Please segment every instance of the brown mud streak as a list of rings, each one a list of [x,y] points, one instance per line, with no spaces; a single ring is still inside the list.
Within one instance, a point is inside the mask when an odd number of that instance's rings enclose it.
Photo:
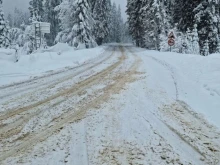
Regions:
[[[47,110],[45,109],[40,109],[33,113],[26,114],[14,122],[3,126],[2,127],[0,131],[0,139],[4,139],[17,134],[21,131],[26,123],[27,122],[33,117],[39,115],[41,112]],[[75,94],[76,94],[85,90],[85,88],[88,88],[95,83],[107,76],[108,72],[110,73],[113,70],[122,63],[123,60],[125,60],[125,57],[120,57],[120,60],[116,63],[112,65],[106,69],[96,75],[91,77],[85,81],[82,82],[77,85],[79,86],[73,87],[75,89],[70,91],[69,90],[65,91],[65,96],[63,92],[62,94],[61,97]],[[51,107],[57,106],[64,101],[59,101],[51,105]],[[25,109],[22,109],[22,113],[23,111]],[[35,108],[34,106],[33,108]]]
[[[96,78],[101,76],[105,74],[110,70],[112,70],[119,65],[120,65],[122,59],[121,58],[118,62],[110,66],[104,70],[91,77],[87,78],[87,79],[82,81],[78,83],[74,86],[69,89],[65,90],[60,92],[55,95],[51,96],[46,99],[30,105],[28,106],[17,109],[13,109],[6,111],[8,112],[0,116],[0,121],[3,120],[4,120],[24,112],[26,111],[34,108],[49,102],[61,96],[65,96],[71,93],[78,91],[78,89],[82,86],[84,86],[91,83],[91,82],[95,81]]]
[[[198,117],[196,112],[191,109],[189,105],[182,101],[178,101],[170,105],[165,105],[164,107],[160,108],[161,112],[165,115],[172,116],[173,118],[172,120],[177,124],[179,124],[184,132],[182,132],[178,129],[171,125],[165,120],[163,121],[171,131],[172,131],[177,135],[187,144],[192,148],[204,158],[206,163],[209,164],[218,164],[220,160],[219,158],[220,152],[220,147],[216,142],[212,140],[211,136],[208,131],[207,133],[206,131],[212,128],[212,134],[214,134],[219,137],[219,133],[217,129],[209,123],[203,118]],[[203,142],[207,142],[211,144],[209,145],[205,146]],[[191,116],[190,118],[184,118],[187,114]],[[211,148],[212,150],[208,147],[213,146],[216,148]],[[206,151],[210,150],[211,151],[211,153]],[[198,138],[195,140],[194,136]],[[187,119],[191,119],[192,120],[187,120]],[[192,134],[191,136],[188,134]],[[184,122],[184,125],[180,125],[183,124]],[[200,137],[205,136],[202,138]]]
[[[81,71],[76,72],[75,74],[66,76],[60,80],[56,82],[49,85],[47,85],[49,83],[47,82],[40,85],[42,86],[46,85],[48,86],[41,88],[34,91],[29,92],[24,94],[13,100],[10,100],[10,102],[13,101],[15,101],[26,96],[30,95],[30,93],[32,93],[36,92],[40,90],[41,91],[47,88],[52,88],[54,86],[69,80],[87,71],[92,69],[106,61],[114,54],[115,50],[114,48],[114,51],[108,56],[102,60],[89,67],[88,67],[85,69]],[[21,92],[27,91],[33,88],[31,86],[30,88],[26,88],[19,91],[16,91],[16,93]],[[7,95],[0,96],[0,99],[7,97],[8,97],[14,94],[15,93],[11,93],[9,94],[5,94]],[[82,68],[80,67],[85,67],[85,66],[90,64],[91,63],[87,63],[85,64],[84,64],[78,67],[74,68],[75,69]],[[105,52],[101,54],[107,53]],[[69,71],[71,70],[66,70]],[[63,73],[62,71],[61,73]]]
[[[140,59],[139,61],[136,56],[134,63],[128,71],[119,75],[117,75],[114,79],[114,80],[118,80],[114,82],[115,83],[104,88],[104,93],[87,104],[81,107],[75,112],[71,112],[71,111],[65,114],[64,114],[55,120],[54,121],[55,124],[53,126],[49,126],[39,133],[35,133],[31,135],[24,138],[22,143],[17,146],[13,146],[13,149],[11,150],[6,151],[0,155],[0,161],[2,161],[8,158],[8,157],[12,157],[21,154],[29,149],[33,148],[36,144],[46,140],[47,138],[51,136],[62,128],[68,123],[73,123],[78,121],[81,120],[86,117],[87,112],[91,110],[92,109],[96,109],[97,106],[102,104],[106,102],[110,99],[112,95],[117,94],[122,90],[125,85],[132,82],[136,80],[136,78],[134,77],[137,72],[136,71],[139,65]],[[123,55],[121,59],[122,63],[125,59],[124,49],[121,46],[120,50],[121,49]]]
[[[2,139],[9,138],[10,136],[18,134],[23,128],[26,123],[27,122],[33,117],[40,114],[43,111],[45,111],[45,109],[40,109],[42,110],[37,110],[36,112],[27,114],[14,122],[6,125],[2,126],[2,129],[0,131],[0,139]],[[74,87],[73,86],[74,90],[69,91],[65,91],[65,95],[73,94],[84,91],[86,86],[88,89],[88,87],[99,81],[109,73],[122,63],[125,59],[125,57],[120,57],[120,61],[119,61],[96,75],[91,77],[82,83],[79,83],[78,86]],[[58,104],[62,102],[59,101],[59,103],[55,103],[52,105],[50,106],[55,106],[60,105]],[[21,109],[20,113],[24,111],[26,109]],[[65,96],[63,92],[61,96]],[[33,108],[35,108],[34,106]]]
[[[76,69],[82,66],[84,66],[88,64],[89,63],[86,63],[80,66],[70,68],[66,70],[62,70],[51,74],[47,75],[40,76],[32,79],[20,82],[7,85],[0,86],[0,90],[5,89],[16,86],[21,85],[28,83],[32,83],[34,81],[39,80],[45,78],[49,76],[52,76],[60,74],[64,72]],[[109,47],[108,48],[107,47],[105,51],[108,51]],[[103,54],[102,52],[101,54]]]

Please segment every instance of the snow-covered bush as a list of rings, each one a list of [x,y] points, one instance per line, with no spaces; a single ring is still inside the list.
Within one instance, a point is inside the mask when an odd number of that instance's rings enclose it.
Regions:
[[[23,47],[25,43],[25,34],[23,30],[18,28],[11,28],[9,31],[9,36],[12,44],[17,44],[21,47]]]
[[[24,45],[22,51],[23,53],[27,54],[31,54],[34,50],[34,39],[35,33],[33,27],[34,26],[28,25],[25,29],[23,39],[24,37]]]

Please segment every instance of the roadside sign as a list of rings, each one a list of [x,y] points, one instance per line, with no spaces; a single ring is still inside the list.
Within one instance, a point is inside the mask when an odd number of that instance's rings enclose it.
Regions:
[[[173,39],[169,39],[168,42],[169,47],[170,46],[174,46],[175,44],[175,40]]]
[[[50,23],[43,22],[40,24],[41,32],[45,34],[51,33],[50,32]]]
[[[34,24],[34,30],[36,30],[36,28],[39,28],[40,32],[44,34],[46,34],[50,33],[50,25],[51,27],[50,23],[44,22],[36,22],[32,23]]]
[[[44,38],[44,34],[49,34],[50,32],[50,28],[51,24],[46,22],[33,22],[32,25],[32,27],[35,33],[35,37],[34,38],[35,42],[35,46],[36,50],[41,47],[44,43],[44,40],[41,40]]]
[[[173,32],[171,32],[168,37],[170,39],[175,39],[175,36]]]

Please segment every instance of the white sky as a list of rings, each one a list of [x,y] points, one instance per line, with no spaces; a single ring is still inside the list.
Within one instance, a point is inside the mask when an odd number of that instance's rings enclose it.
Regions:
[[[29,3],[29,0],[3,0],[3,8],[6,14],[8,14],[8,12],[13,12],[15,7],[25,10],[28,10],[29,5],[28,1]]]
[[[13,12],[15,7],[25,10],[28,10],[29,4],[28,5],[29,0],[3,0],[3,7],[6,14],[8,14],[8,12]],[[127,16],[125,12],[126,8],[127,0],[111,0],[117,4],[120,4],[121,5],[122,13],[124,20],[128,19],[127,18]]]

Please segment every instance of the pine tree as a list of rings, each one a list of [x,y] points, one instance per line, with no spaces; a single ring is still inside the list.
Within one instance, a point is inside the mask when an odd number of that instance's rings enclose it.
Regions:
[[[208,40],[205,40],[205,42],[203,48],[203,53],[202,53],[204,56],[208,56],[209,54],[209,45]]]
[[[107,17],[108,31],[108,35],[104,38],[103,42],[106,43],[112,42],[111,36],[112,32],[113,24],[112,26],[113,18],[112,9],[112,5],[111,0],[107,0],[107,10],[108,14]]]
[[[110,7],[110,1],[108,0],[97,0],[95,4],[94,10],[93,11],[93,15],[95,20],[95,24],[94,29],[93,29],[97,44],[100,45],[103,43],[104,38],[108,36],[109,34],[109,19],[108,19],[110,12],[109,5]]]
[[[142,2],[142,6],[140,12],[140,16],[142,24],[143,24],[141,28],[142,35],[140,36],[143,36],[142,41],[142,47],[152,48],[156,49],[158,48],[158,44],[155,44],[159,41],[159,37],[158,35],[156,40],[155,35],[158,30],[157,31],[157,26],[155,26],[155,13],[153,8],[153,4],[154,6],[153,0],[148,1],[146,0]]]
[[[204,44],[206,44],[206,40],[208,40],[209,46],[209,53],[215,53],[217,50],[217,46],[219,38],[219,28],[218,26],[220,22],[219,14],[219,10],[217,10],[215,9],[219,7],[219,2],[215,1],[209,1],[203,0],[194,11],[196,13],[195,18],[195,20],[198,26],[198,30],[200,41],[200,46],[204,48]]]
[[[123,30],[124,26],[124,22],[122,18],[121,10],[120,6],[120,4],[117,8],[116,3],[114,3],[109,7],[110,9],[110,13],[108,19],[109,30],[109,34],[107,38],[107,41],[110,42],[118,42],[118,43],[122,41],[122,37],[124,36],[122,36],[124,29]]]
[[[96,44],[92,31],[94,23],[94,18],[93,20],[92,15],[90,7],[87,0],[77,0],[75,4],[75,8],[76,8],[75,12],[73,13],[74,21],[73,25],[72,32],[74,35],[73,41],[73,45],[76,47],[78,47],[82,45],[87,48],[92,47],[94,47]]]
[[[117,33],[116,35],[117,28],[116,30],[117,18],[117,14],[116,16],[117,10],[116,3],[114,3],[112,4],[111,13],[111,19],[110,34],[110,41],[112,42],[116,42],[116,38],[117,36],[116,37]]]
[[[61,30],[57,35],[55,41],[55,43],[61,42],[62,43],[67,43],[71,46],[73,46],[73,39],[75,36],[72,31],[72,28],[74,24],[74,19],[73,15],[76,9],[74,4],[68,0],[63,0],[61,4],[56,7],[55,10],[56,11],[58,12],[58,17],[60,24],[60,30]]]
[[[218,43],[216,53],[220,53],[220,40],[218,40]]]
[[[24,22],[26,24],[28,24],[30,16],[28,12],[25,12],[17,8],[15,8],[13,13],[9,13],[7,17],[7,19],[9,22],[9,26],[13,28],[20,28],[20,25]]]
[[[116,14],[116,21],[115,28],[116,32],[115,30],[116,34],[115,39],[117,43],[120,43],[122,40],[122,35],[123,21],[121,14],[121,8],[119,4]]]
[[[97,1],[98,0],[88,0],[89,5],[91,9],[91,12],[94,13],[95,8]]]
[[[168,1],[162,0],[128,0],[128,8],[127,12],[129,16],[129,20],[128,18],[130,32],[133,38],[136,42],[136,45],[142,47],[155,48],[153,49],[160,50],[162,46],[163,47],[161,44],[168,34],[168,30],[170,29],[170,25],[171,19],[168,14],[168,6],[166,6],[170,3],[164,3]]]
[[[202,0],[182,0],[184,1],[180,0],[179,2],[176,0],[176,8],[182,8],[179,10],[180,11],[174,14],[178,16],[175,16],[175,22],[179,23],[178,24],[178,29],[180,29],[180,31],[185,32],[187,31],[187,28],[193,29],[194,24],[196,23],[195,20],[195,13],[193,11],[199,4]],[[177,9],[176,11],[178,11]]]
[[[154,0],[152,6],[152,13],[154,13],[154,19],[150,22],[154,22],[154,32],[153,32],[155,40],[155,49],[157,50],[161,50],[160,42],[161,43],[163,41],[164,37],[167,37],[168,35],[168,30],[171,29],[170,26],[169,21],[170,23],[170,19],[167,14],[167,6],[165,6],[165,1],[163,0]]]
[[[36,21],[40,22],[44,21],[43,20],[44,15],[43,17],[44,12],[43,7],[43,1],[45,0],[32,0],[28,3],[30,4],[29,11],[30,9],[30,15],[31,13],[30,17],[30,21],[32,22]]]
[[[5,22],[4,15],[4,14],[2,6],[2,0],[0,0],[0,48],[5,47],[5,48],[9,47],[10,43],[9,36],[9,24],[6,20]]]
[[[179,52],[183,52],[183,49],[187,50],[187,53],[199,54],[199,52],[203,52],[205,46],[207,51],[207,44],[208,42],[209,53],[213,53],[218,52],[218,48],[220,31],[220,5],[218,0],[193,0],[195,1],[187,0],[127,0],[127,11],[128,17],[129,31],[131,35],[137,46],[160,50],[167,50],[167,38],[169,29],[174,29],[179,28],[175,31],[178,35],[177,39],[176,37],[175,51]],[[197,23],[197,28],[193,27]]]
[[[145,47],[145,41],[144,37],[145,31],[144,21],[142,17],[141,16],[144,10],[143,8],[145,4],[142,0],[128,0],[127,7],[127,11],[126,11],[128,15],[129,29],[130,33],[135,41],[137,46],[143,47],[144,45]]]
[[[121,39],[123,43],[132,43],[132,38],[130,34],[129,35],[128,23],[127,22],[123,24],[122,27],[122,33],[121,31],[122,35],[121,33]]]
[[[61,0],[46,0],[45,2],[44,9],[45,13],[44,16],[44,20],[45,22],[49,22],[51,25],[51,30],[50,34],[46,34],[47,43],[50,47],[51,46],[54,44],[55,39],[57,35],[60,30],[60,27],[59,22],[60,22],[58,18],[58,11],[55,10],[55,9],[59,4],[60,6]]]
[[[197,23],[196,25],[195,23],[194,28],[192,32],[192,46],[193,52],[191,53],[196,54],[200,54],[200,53],[199,38],[197,28]]]
[[[13,27],[13,18],[11,13],[9,13],[7,17],[7,19],[9,22],[9,26],[12,27]]]

